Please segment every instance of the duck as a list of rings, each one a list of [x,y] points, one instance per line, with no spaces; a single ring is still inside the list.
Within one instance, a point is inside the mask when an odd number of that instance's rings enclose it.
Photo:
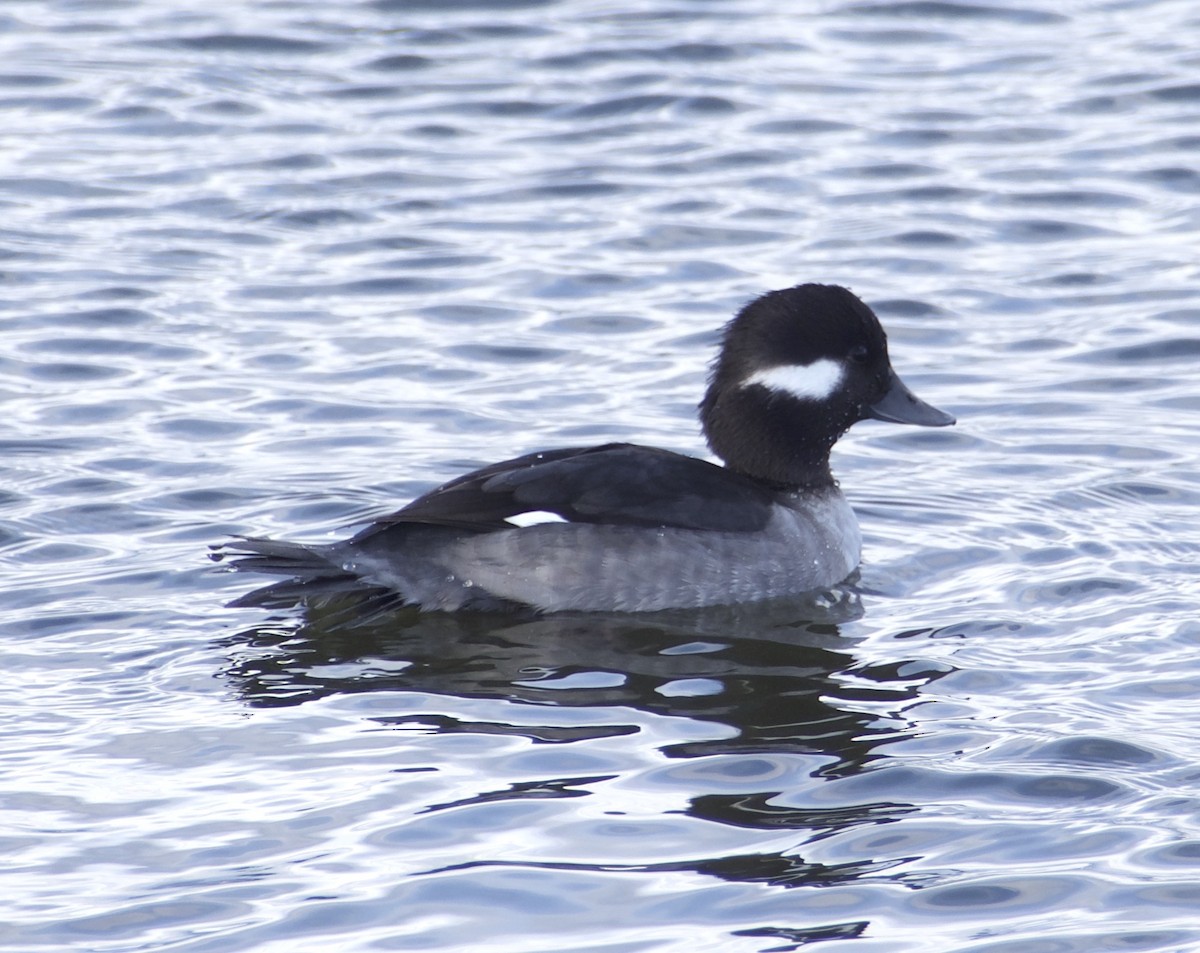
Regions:
[[[725,325],[699,408],[700,427],[716,462],[649,446],[621,443],[534,451],[457,476],[341,541],[312,545],[258,537],[238,537],[215,548],[235,571],[288,577],[288,593],[359,586],[392,594],[397,601],[424,611],[647,612],[761,602],[811,593],[841,584],[855,572],[861,559],[861,532],[854,512],[830,470],[830,450],[847,430],[864,419],[935,428],[953,425],[955,418],[918,398],[892,369],[884,328],[870,307],[844,286],[808,283],[762,294],[749,302]]]

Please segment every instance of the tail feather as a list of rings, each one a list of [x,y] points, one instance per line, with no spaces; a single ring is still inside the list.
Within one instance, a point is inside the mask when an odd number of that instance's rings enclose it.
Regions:
[[[229,566],[233,571],[289,576],[302,580],[353,578],[354,574],[344,569],[336,562],[331,560],[327,547],[256,537],[237,536],[232,542],[213,546],[211,556],[216,562],[230,558]]]
[[[390,594],[367,584],[353,572],[343,568],[332,547],[306,544],[256,537],[238,536],[229,542],[212,546],[210,556],[215,562],[228,561],[229,570],[288,577],[243,595],[229,604],[233,607],[250,607],[285,608],[317,598],[328,600],[344,594],[381,596]]]

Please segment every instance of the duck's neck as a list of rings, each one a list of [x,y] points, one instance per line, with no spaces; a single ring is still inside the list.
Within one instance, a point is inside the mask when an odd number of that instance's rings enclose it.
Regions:
[[[765,468],[761,467],[747,468],[726,463],[726,468],[774,490],[785,493],[810,492],[818,492],[831,489],[836,489],[838,485],[826,460],[824,466],[804,467],[791,466],[785,467]]]
[[[832,435],[815,431],[810,421],[796,413],[764,412],[760,402],[754,402],[744,392],[725,396],[720,414],[715,412],[714,406],[708,399],[701,406],[702,427],[710,447],[729,469],[780,490],[814,490],[837,487],[830,468],[830,451],[840,432]]]

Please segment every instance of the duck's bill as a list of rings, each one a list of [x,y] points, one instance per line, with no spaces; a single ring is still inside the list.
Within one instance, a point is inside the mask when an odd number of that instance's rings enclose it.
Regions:
[[[910,391],[893,370],[889,372],[888,386],[882,397],[866,408],[866,417],[896,423],[938,427],[951,425],[956,422],[954,417],[923,401]]]

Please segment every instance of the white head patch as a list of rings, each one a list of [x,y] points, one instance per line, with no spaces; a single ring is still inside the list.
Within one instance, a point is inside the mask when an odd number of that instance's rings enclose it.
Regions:
[[[807,365],[780,365],[755,372],[742,382],[741,386],[760,385],[805,400],[824,400],[832,395],[841,382],[844,369],[840,362],[825,357]]]

